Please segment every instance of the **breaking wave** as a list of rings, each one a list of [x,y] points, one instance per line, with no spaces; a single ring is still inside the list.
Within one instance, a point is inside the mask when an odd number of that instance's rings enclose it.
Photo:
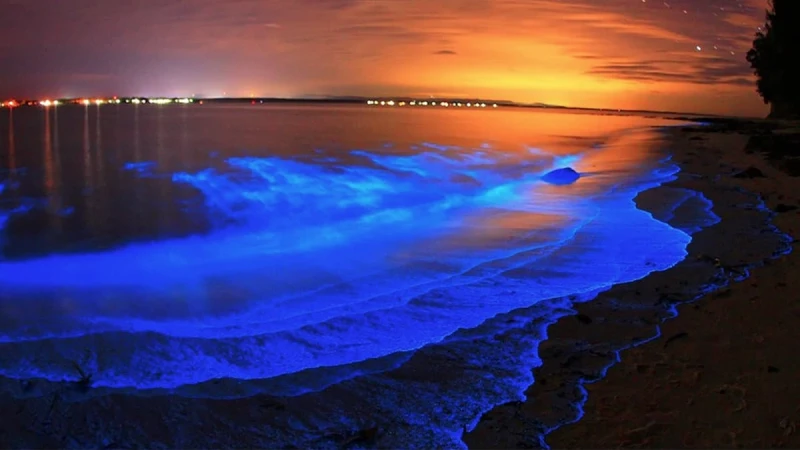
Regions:
[[[130,163],[123,168],[136,173],[142,183],[157,177],[193,187],[201,196],[200,212],[214,224],[210,233],[135,243],[105,251],[63,254],[0,263],[0,331],[0,374],[15,379],[76,380],[76,364],[91,375],[94,388],[183,389],[198,395],[191,386],[218,379],[265,380],[329,367],[328,379],[282,383],[275,393],[296,395],[363,372],[363,367],[347,369],[352,365],[404,354],[444,340],[459,330],[477,327],[492,317],[557,297],[582,296],[665,269],[683,259],[693,228],[708,225],[687,219],[686,227],[675,228],[636,208],[633,200],[639,192],[672,179],[679,169],[668,161],[644,161],[620,175],[581,169],[598,149],[583,154],[551,155],[537,149],[507,153],[488,148],[468,149],[427,144],[406,153],[357,150],[339,156],[321,153],[308,157],[230,158],[202,171],[165,173],[152,163]],[[674,202],[678,205],[692,201],[689,195]]]

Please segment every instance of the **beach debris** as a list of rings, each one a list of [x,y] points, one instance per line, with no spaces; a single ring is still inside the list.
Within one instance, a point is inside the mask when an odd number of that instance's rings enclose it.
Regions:
[[[71,363],[81,377],[74,383],[80,392],[86,392],[91,387],[92,379],[92,374],[85,372],[80,366],[77,362],[73,361]]]
[[[795,433],[797,428],[796,423],[788,417],[784,417],[779,423],[779,427],[784,430],[783,435],[787,436],[791,435]]]
[[[743,386],[735,384],[724,384],[716,391],[720,394],[725,394],[729,392],[729,391],[738,393],[739,401],[737,405],[731,412],[740,412],[747,408],[747,403],[745,397],[747,394],[747,390]]]
[[[751,166],[746,169],[733,175],[734,178],[745,179],[760,178],[764,178],[766,177],[762,171],[754,166]]]
[[[686,338],[690,335],[686,332],[679,332],[668,338],[665,342],[663,347],[665,348],[670,344],[675,341],[679,339]]]
[[[54,392],[51,399],[47,412],[43,420],[44,423],[49,423],[52,415],[61,400],[61,396],[58,392]]]
[[[731,440],[731,447],[733,448],[737,448],[739,447],[737,439],[738,435],[742,433],[742,430],[735,430],[731,431],[728,431],[728,434]]]
[[[35,385],[35,380],[30,379],[32,380],[20,380],[20,386],[23,393],[28,393],[32,391]]]
[[[339,445],[341,448],[345,448],[358,445],[375,446],[378,433],[378,427],[372,427],[359,430],[351,435],[343,438],[340,440]]]
[[[697,256],[697,260],[703,262],[712,263],[715,267],[723,269],[726,272],[741,276],[746,275],[746,271],[741,268],[746,265],[735,265],[737,266],[723,264],[719,258],[714,257],[707,255],[702,254]]]
[[[720,267],[721,265],[720,259],[718,258],[703,254],[697,256],[697,260],[700,261],[714,264],[715,267]]]
[[[624,434],[628,436],[633,435],[639,433],[645,432],[657,425],[657,421],[650,421],[645,425],[641,427],[634,428],[626,431],[625,432]]]

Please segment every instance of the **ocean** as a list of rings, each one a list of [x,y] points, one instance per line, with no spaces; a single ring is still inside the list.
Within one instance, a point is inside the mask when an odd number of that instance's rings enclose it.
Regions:
[[[685,258],[692,234],[717,222],[709,201],[694,191],[665,197],[657,215],[637,208],[636,195],[674,179],[679,170],[664,151],[658,128],[681,123],[662,118],[543,109],[380,108],[357,105],[131,105],[121,104],[0,110],[0,375],[7,381],[38,380],[35,388],[9,381],[0,385],[16,397],[47,396],[69,382],[85,386],[70,401],[113,394],[211,399],[279,398],[301,405],[273,423],[272,443],[304,445],[333,430],[381,426],[398,446],[458,446],[461,434],[492,406],[523,399],[547,324],[565,314],[573,302],[589,300],[599,292],[671,267]],[[451,363],[422,367],[416,362],[424,353],[453,354]],[[512,342],[498,338],[509,330],[533,327]],[[325,406],[310,399],[324,394]]]

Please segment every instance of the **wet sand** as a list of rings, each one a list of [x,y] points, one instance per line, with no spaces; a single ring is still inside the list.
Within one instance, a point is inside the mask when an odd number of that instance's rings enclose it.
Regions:
[[[671,448],[800,448],[800,358],[797,351],[800,340],[800,287],[798,251],[774,257],[763,253],[771,245],[747,233],[748,226],[765,226],[751,217],[752,206],[735,198],[742,189],[761,195],[765,206],[774,212],[772,220],[791,240],[800,230],[800,135],[798,124],[761,122],[751,123],[721,121],[706,127],[675,128],[667,131],[673,159],[682,166],[682,176],[674,183],[700,190],[713,201],[722,223],[698,234],[688,249],[689,257],[674,268],[628,285],[616,286],[592,302],[576,306],[576,315],[565,317],[548,329],[550,339],[539,348],[544,365],[534,370],[535,384],[527,391],[527,401],[499,406],[485,415],[474,431],[464,437],[470,448],[601,448],[624,447]],[[717,281],[732,283],[692,302],[684,287],[711,266],[717,268]],[[659,325],[664,318],[654,307],[649,320],[642,312],[648,296],[676,305],[678,316]],[[637,327],[641,337],[660,331],[658,338],[618,353],[609,350],[608,341],[631,339]],[[762,266],[751,269],[749,278],[736,282],[745,262],[766,259]],[[616,319],[625,305],[638,309],[636,320],[626,322]],[[537,436],[550,432],[543,442]],[[645,204],[648,192],[640,200]]]

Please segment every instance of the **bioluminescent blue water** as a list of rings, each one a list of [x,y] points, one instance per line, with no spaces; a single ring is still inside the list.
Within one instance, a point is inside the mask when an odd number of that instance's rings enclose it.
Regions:
[[[221,166],[193,172],[160,172],[155,164],[128,165],[123,169],[139,171],[142,180],[165,177],[201,192],[205,213],[214,225],[211,232],[180,238],[134,243],[106,251],[63,254],[0,263],[4,315],[0,321],[0,341],[4,342],[0,374],[16,378],[74,379],[73,361],[86,359],[96,387],[133,388],[177,388],[219,378],[266,379],[320,367],[334,367],[413,350],[439,342],[460,329],[473,328],[492,317],[551,298],[589,293],[669,267],[684,257],[690,235],[634,207],[636,193],[672,179],[678,168],[668,162],[648,161],[627,176],[606,183],[602,173],[594,174],[590,193],[575,188],[582,184],[563,164],[580,165],[583,155],[554,156],[540,150],[512,153],[483,148],[474,150],[426,144],[415,154],[388,154],[364,150],[315,158],[230,157]],[[547,174],[566,174],[572,184],[554,186],[541,178]],[[26,307],[13,306],[26,297]]]
[[[113,392],[159,399],[176,395],[200,415],[208,407],[218,429],[247,430],[246,419],[225,417],[240,406],[259,403],[265,394],[288,397],[283,410],[250,415],[269,438],[263,446],[325,447],[314,440],[378,425],[391,447],[458,447],[462,433],[494,406],[524,398],[548,324],[610,287],[670,267],[685,257],[692,234],[717,222],[709,200],[694,191],[659,189],[647,212],[635,207],[645,191],[675,178],[679,169],[653,149],[660,143],[652,130],[629,131],[637,125],[657,125],[630,117],[614,119],[584,115],[498,111],[493,115],[469,115],[446,111],[389,111],[385,116],[364,108],[64,108],[56,121],[52,111],[19,110],[13,139],[0,138],[0,167],[17,168],[15,173],[1,173],[0,225],[0,387],[17,397],[40,397],[55,392],[68,403]],[[82,373],[91,375],[88,390],[57,382],[78,380]],[[183,434],[167,440],[180,447]]]

